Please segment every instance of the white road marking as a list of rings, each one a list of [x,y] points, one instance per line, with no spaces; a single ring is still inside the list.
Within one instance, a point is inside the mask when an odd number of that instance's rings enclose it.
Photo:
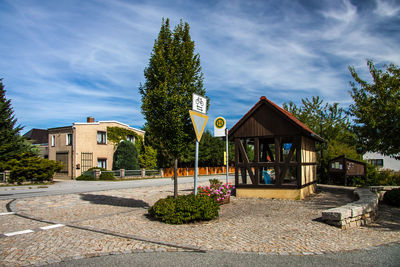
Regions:
[[[53,224],[55,225],[43,226],[45,227],[41,227],[39,228],[43,230],[47,230],[51,229],[66,226],[62,224]]]
[[[29,233],[33,233],[34,231],[29,229],[27,230],[20,231],[8,233],[4,233],[5,236],[11,236],[25,234]]]
[[[0,216],[5,215],[12,215],[16,213],[14,212],[2,212],[4,213],[0,213]]]

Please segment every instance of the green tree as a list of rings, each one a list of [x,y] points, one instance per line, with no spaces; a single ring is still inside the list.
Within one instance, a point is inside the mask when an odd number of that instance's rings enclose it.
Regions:
[[[371,60],[367,60],[367,64],[372,78],[372,82],[368,82],[361,79],[353,67],[348,67],[354,81],[350,82],[352,89],[350,93],[354,101],[349,110],[351,115],[354,116],[354,131],[357,135],[358,141],[363,152],[371,151],[398,158],[400,158],[400,68],[392,64],[388,66],[385,65],[386,71],[381,70],[376,68]]]
[[[195,45],[190,36],[188,23],[180,22],[172,32],[169,23],[169,19],[163,20],[158,37],[155,41],[148,65],[144,71],[145,83],[140,85],[139,91],[142,97],[142,112],[147,122],[146,123],[147,134],[151,135],[154,141],[151,145],[156,148],[160,155],[171,164],[173,159],[174,165],[174,197],[177,198],[177,174],[178,160],[190,142],[194,142],[194,133],[189,114],[193,93],[205,96],[205,90],[203,87],[203,75],[201,71],[200,60],[199,54],[195,54]]]
[[[145,152],[140,155],[139,155],[138,159],[141,167],[150,170],[155,169],[157,166],[157,150],[154,149],[150,146],[145,146],[144,151]]]
[[[24,128],[20,125],[16,126],[17,119],[15,118],[13,110],[11,106],[11,101],[6,99],[4,86],[1,78],[0,81],[0,162],[5,162],[16,157],[19,153],[20,154],[26,150],[28,145],[24,142],[24,138],[19,135],[20,131]]]
[[[137,150],[135,146],[132,142],[128,141],[125,140],[120,142],[115,152],[114,151],[113,162],[113,170],[118,169],[135,170],[139,169],[139,166],[137,157],[138,155]]]
[[[317,159],[320,166],[319,171],[321,180],[324,180],[327,169],[327,162],[331,159],[344,154],[348,157],[355,159],[361,159],[361,156],[357,152],[355,144],[355,136],[351,129],[351,125],[349,117],[345,110],[336,103],[331,104],[325,103],[319,96],[310,98],[302,99],[302,104],[299,108],[294,102],[284,103],[283,107],[290,112],[313,131],[319,135],[327,141],[327,143],[317,143],[316,147],[317,153]]]

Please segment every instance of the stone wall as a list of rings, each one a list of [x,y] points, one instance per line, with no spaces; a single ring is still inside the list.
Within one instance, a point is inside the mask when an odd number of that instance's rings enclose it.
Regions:
[[[368,224],[372,222],[375,218],[377,214],[379,201],[377,193],[371,191],[370,188],[358,188],[354,190],[355,197],[359,200],[343,206],[326,210],[322,212],[322,220],[331,225],[337,226],[342,229],[346,229],[359,226]]]

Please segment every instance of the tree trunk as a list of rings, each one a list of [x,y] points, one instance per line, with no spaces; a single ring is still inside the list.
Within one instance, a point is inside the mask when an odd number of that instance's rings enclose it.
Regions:
[[[179,159],[175,158],[174,165],[174,198],[177,199],[178,195],[178,160]]]

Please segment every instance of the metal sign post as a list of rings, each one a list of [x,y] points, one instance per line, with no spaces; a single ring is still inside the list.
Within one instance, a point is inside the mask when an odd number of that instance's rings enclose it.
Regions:
[[[228,183],[229,169],[229,156],[228,152],[229,148],[228,137],[228,130],[226,127],[226,121],[223,117],[219,117],[215,119],[214,124],[214,137],[226,137],[226,151],[224,154],[224,162],[226,166],[226,183]]]
[[[229,149],[228,134],[228,130],[226,127],[225,131],[226,137],[226,182],[228,185],[229,175]]]
[[[195,158],[195,165],[194,182],[194,195],[197,195],[197,187],[198,171],[198,162],[199,146],[199,141],[196,140]]]
[[[200,141],[206,125],[208,118],[208,116],[202,113],[197,112],[192,110],[189,110],[190,115],[194,128],[196,135],[196,143],[195,160],[195,164],[194,185],[194,195],[197,195],[197,189],[198,169],[198,163],[199,143]],[[204,106],[205,104],[205,98],[200,101],[198,101],[198,103],[202,102]],[[204,109],[202,109],[203,112],[207,111]]]

